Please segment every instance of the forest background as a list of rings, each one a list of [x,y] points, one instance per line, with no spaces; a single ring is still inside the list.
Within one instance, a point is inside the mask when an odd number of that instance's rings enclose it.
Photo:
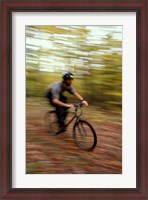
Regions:
[[[100,109],[111,110],[121,113],[122,105],[122,26],[26,26],[26,97],[44,97],[48,85],[56,81],[60,81],[63,72],[70,71],[75,74],[75,79],[73,83],[76,89],[89,103],[91,105],[99,107]],[[73,102],[73,99],[69,100]]]

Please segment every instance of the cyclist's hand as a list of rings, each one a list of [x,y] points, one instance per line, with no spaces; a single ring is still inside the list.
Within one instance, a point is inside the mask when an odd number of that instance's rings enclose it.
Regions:
[[[82,100],[82,102],[84,106],[88,106],[88,102],[84,100],[83,102]]]
[[[74,105],[72,104],[67,104],[67,108],[70,108],[75,109]]]

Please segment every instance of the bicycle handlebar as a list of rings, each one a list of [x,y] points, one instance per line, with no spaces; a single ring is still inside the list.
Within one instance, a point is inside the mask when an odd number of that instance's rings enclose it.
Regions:
[[[74,107],[77,108],[81,107],[85,104],[81,103],[77,103],[79,104],[75,104]]]

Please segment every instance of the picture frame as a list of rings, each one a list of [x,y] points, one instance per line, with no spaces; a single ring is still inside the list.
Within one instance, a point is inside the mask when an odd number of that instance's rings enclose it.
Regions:
[[[148,200],[148,159],[147,154],[148,150],[147,143],[147,89],[148,82],[147,75],[147,66],[148,62],[147,57],[147,52],[148,46],[147,41],[148,25],[147,27],[148,9],[147,0],[137,1],[139,0],[105,0],[107,1],[99,0],[85,1],[81,0],[77,1],[65,0],[55,0],[51,1],[47,0],[43,1],[33,0],[28,1],[8,0],[2,0],[1,3],[1,57],[1,82],[0,86],[1,98],[1,120],[0,124],[1,134],[1,168],[1,193],[0,195],[1,199],[9,199],[13,198],[22,199],[118,199],[122,198],[123,199]],[[84,189],[79,188],[67,189],[69,188],[59,189],[55,188],[53,189],[47,188],[42,189],[36,188],[13,188],[12,185],[12,92],[13,94],[12,87],[12,12],[36,12],[87,12],[128,12],[136,12],[136,52],[137,56],[136,63],[136,134],[136,180],[136,188],[96,188]]]

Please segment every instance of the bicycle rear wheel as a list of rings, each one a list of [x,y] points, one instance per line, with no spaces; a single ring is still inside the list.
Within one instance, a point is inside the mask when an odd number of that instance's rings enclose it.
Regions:
[[[81,149],[89,151],[93,150],[97,144],[97,138],[96,133],[93,127],[87,122],[83,120],[79,120],[79,122],[74,125],[73,132],[73,136],[76,143],[79,147]]]
[[[49,133],[56,134],[60,131],[60,129],[58,121],[56,115],[56,111],[54,110],[50,111],[49,111],[45,114],[44,119],[44,123]]]

